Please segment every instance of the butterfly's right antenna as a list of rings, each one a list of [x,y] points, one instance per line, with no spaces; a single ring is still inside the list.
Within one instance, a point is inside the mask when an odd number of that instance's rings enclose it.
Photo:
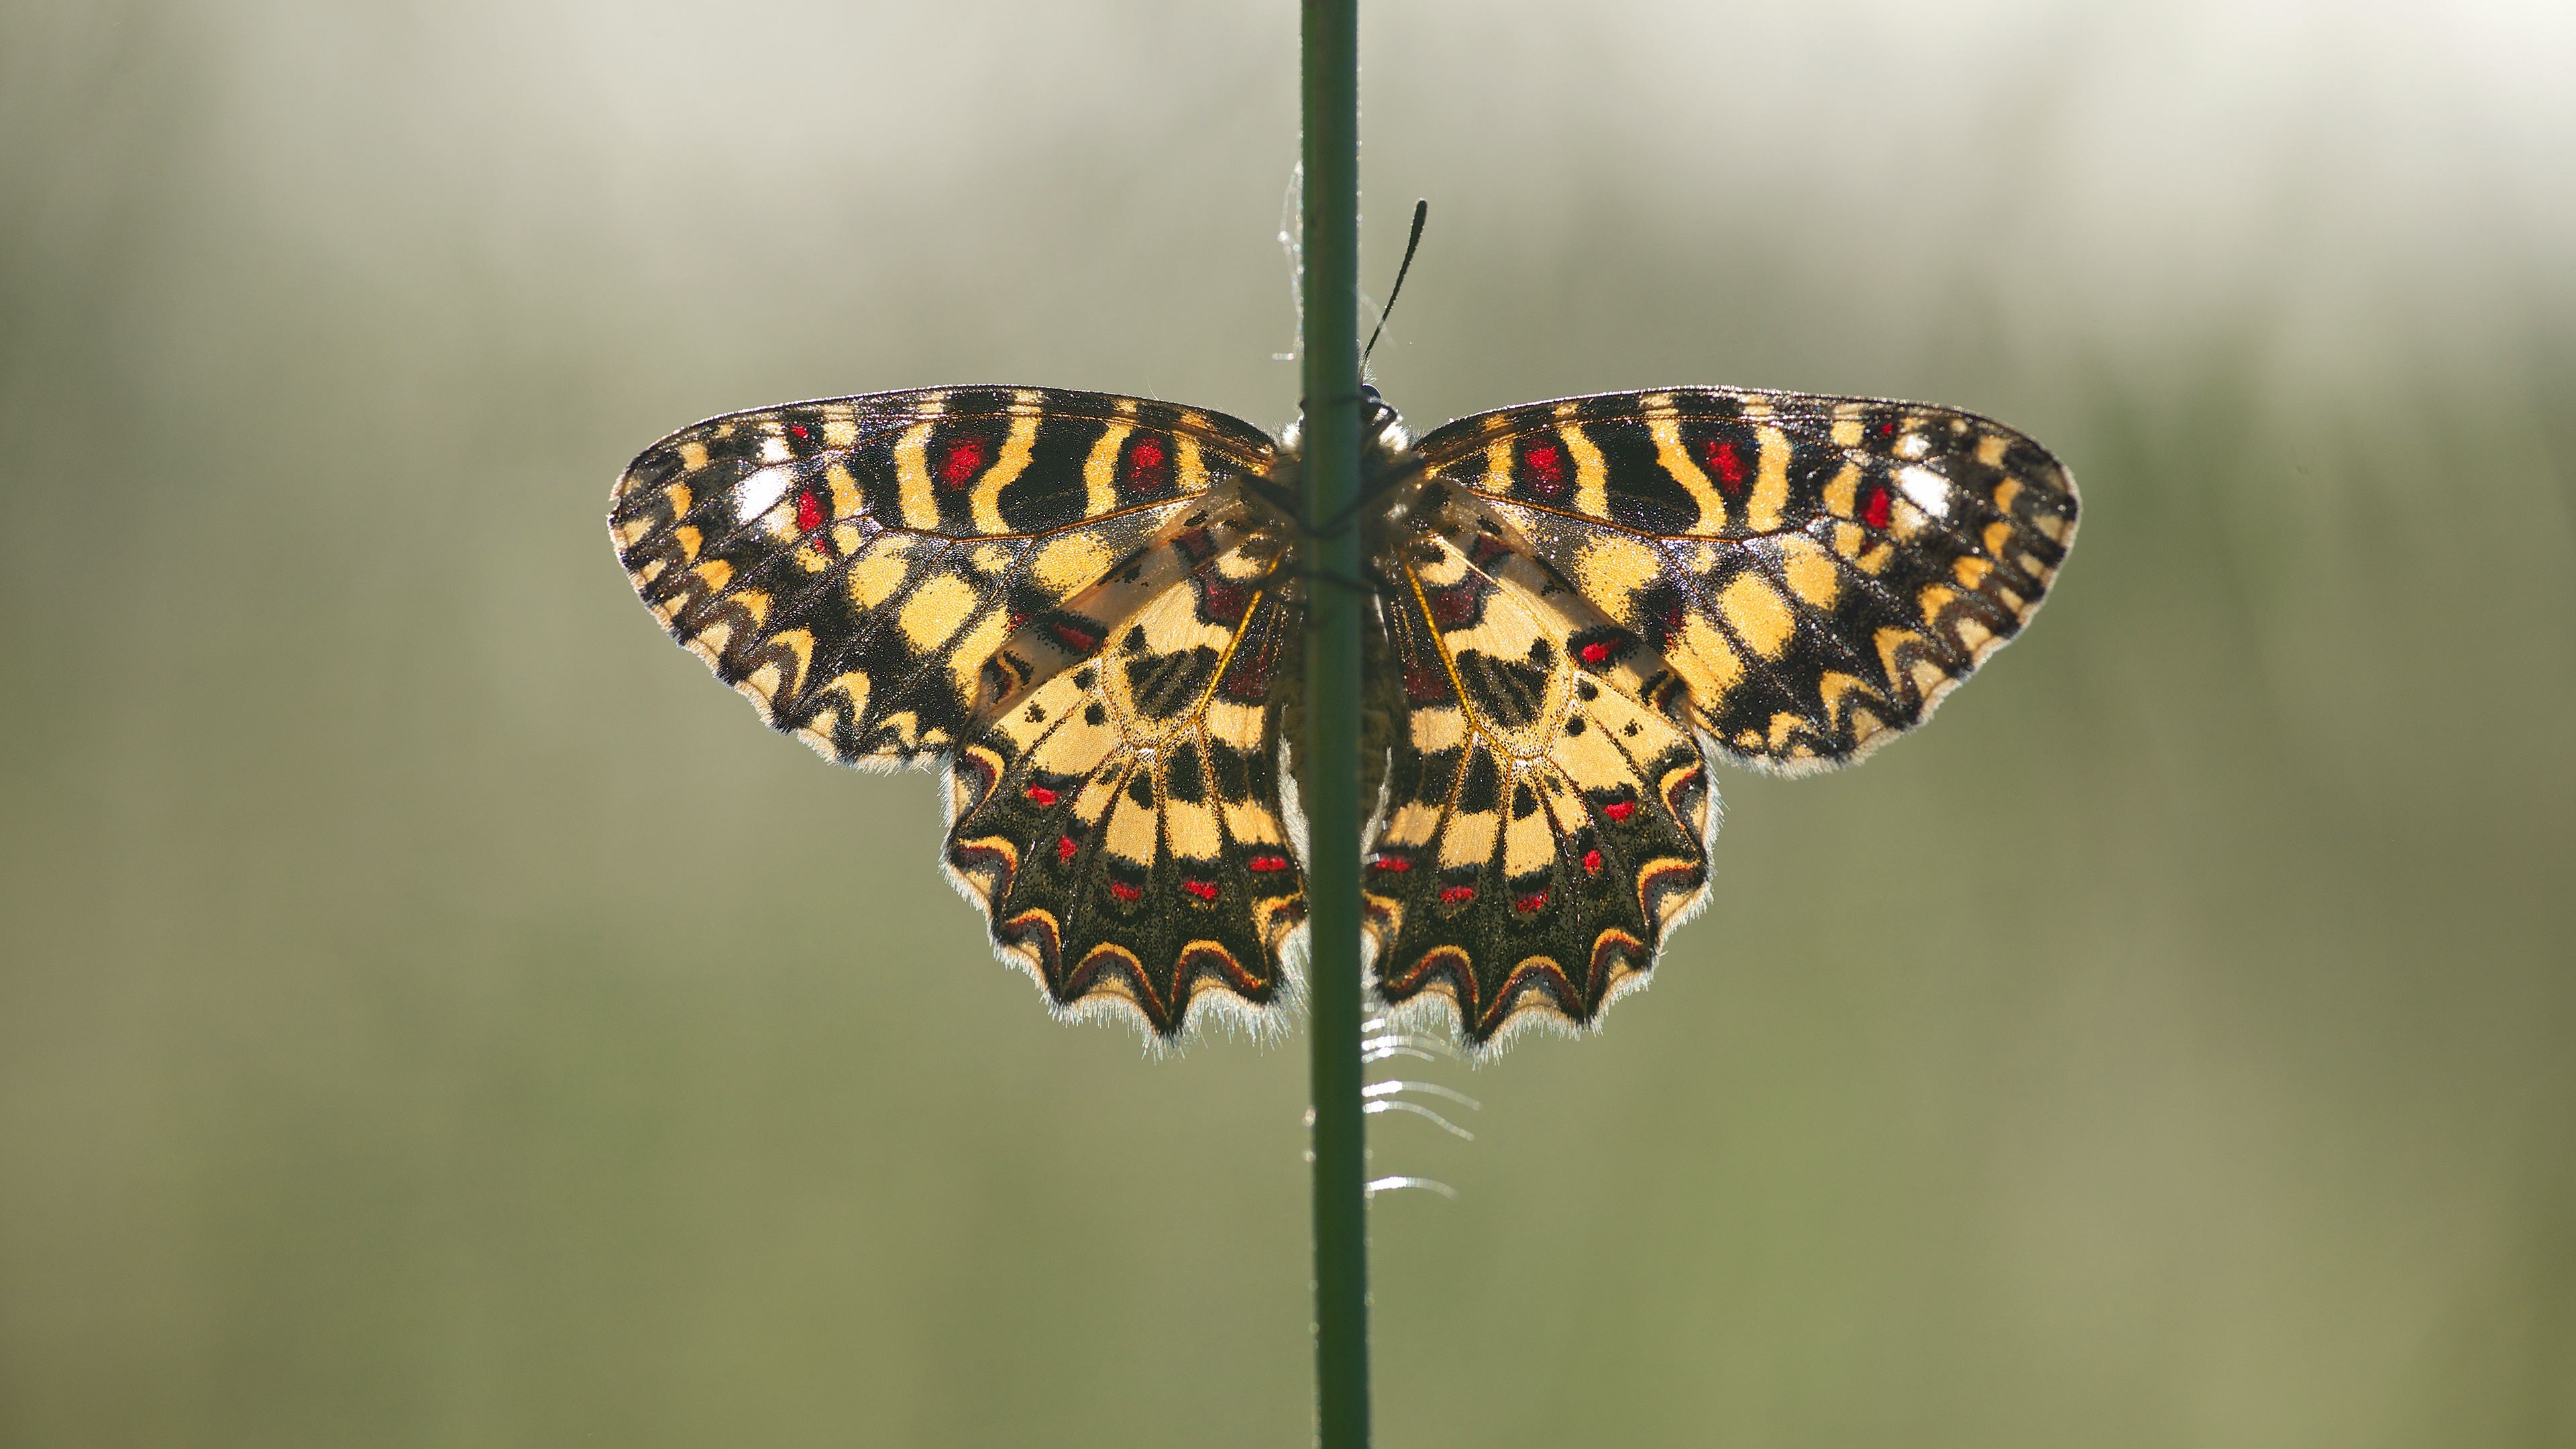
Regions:
[[[1364,377],[1369,358],[1391,312],[1422,236],[1427,218],[1427,199],[1419,199],[1414,211],[1407,248],[1387,302],[1363,352],[1361,366]]]

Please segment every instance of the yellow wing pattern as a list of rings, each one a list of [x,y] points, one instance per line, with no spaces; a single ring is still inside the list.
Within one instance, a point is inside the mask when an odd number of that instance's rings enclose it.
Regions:
[[[1263,534],[1220,527],[1188,530],[1159,548],[1132,580],[1112,581],[1067,606],[1079,618],[1110,612],[1122,591],[1148,596],[1092,660],[1054,675],[1013,701],[958,753],[950,774],[951,828],[945,858],[953,878],[987,913],[1002,956],[1032,972],[1055,1009],[1071,1015],[1130,1010],[1158,1037],[1186,1031],[1196,1009],[1218,1008],[1266,1028],[1287,984],[1286,943],[1305,914],[1302,872],[1282,817],[1278,764],[1280,685],[1293,678],[1302,612],[1282,593],[1281,547]]]
[[[609,527],[636,590],[673,636],[758,707],[764,719],[844,764],[888,764],[953,750],[971,731],[988,661],[1019,630],[1047,625],[1062,602],[1126,564],[1196,499],[1272,466],[1272,443],[1255,429],[1225,417],[1138,399],[1046,389],[943,388],[833,399],[720,417],[674,434],[641,454],[616,484]]]
[[[1403,549],[1383,611],[1393,736],[1383,820],[1363,877],[1379,992],[1392,1005],[1444,1003],[1471,1044],[1483,1045],[1535,1021],[1587,1026],[1620,992],[1642,983],[1666,931],[1702,901],[1714,804],[1697,747],[1654,703],[1673,683],[1635,636],[1609,623],[1480,519],[1455,535],[1435,534]]]
[[[1715,387],[1566,399],[1464,418],[1425,436],[1416,449],[1430,480],[1472,492],[1593,606],[1658,651],[1689,690],[1687,717],[1738,764],[1793,774],[1852,761],[1927,718],[1943,697],[2024,626],[2041,603],[2073,540],[2079,503],[2067,470],[2025,435],[1969,412],[1916,404]]]
[[[1371,391],[1362,508],[1368,579],[1307,577],[1296,448],[1219,414],[1130,397],[1047,389],[968,387],[877,393],[716,417],[647,448],[617,481],[609,522],[622,565],[655,617],[773,724],[844,764],[944,763],[950,816],[943,866],[987,917],[998,954],[1032,974],[1059,1015],[1124,1015],[1165,1041],[1214,1014],[1269,1032],[1284,1022],[1306,908],[1303,830],[1288,809],[1282,740],[1299,714],[1305,588],[1371,589],[1367,692],[1375,729],[1363,785],[1380,793],[1362,885],[1376,988],[1387,1005],[1449,1017],[1474,1048],[1538,1023],[1584,1028],[1650,973],[1667,933],[1704,901],[1717,802],[1702,754],[1791,774],[1846,763],[1914,725],[2032,618],[2073,543],[2079,501],[2067,471],[2026,436],[1968,412],[1901,402],[1687,387],[1539,403],[1457,420],[1407,447],[1400,421]]]

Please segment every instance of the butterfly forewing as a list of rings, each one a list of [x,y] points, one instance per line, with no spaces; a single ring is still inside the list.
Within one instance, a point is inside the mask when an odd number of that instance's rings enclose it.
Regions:
[[[1942,697],[2023,626],[2040,603],[2072,539],[2078,506],[2070,478],[2049,454],[2020,433],[1967,412],[1915,404],[1719,388],[1693,388],[1569,399],[1463,418],[1425,436],[1417,450],[1429,478],[1474,492],[1590,603],[1658,651],[1688,688],[1688,719],[1740,763],[1793,772],[1849,762],[1926,717]]]
[[[676,638],[758,706],[767,720],[844,763],[894,762],[951,749],[970,731],[985,666],[1013,634],[1131,559],[1196,497],[1272,465],[1271,441],[1235,419],[1137,399],[1046,389],[952,388],[896,392],[800,404],[712,419],[659,442],[631,464],[613,493],[610,530],[638,592]]]

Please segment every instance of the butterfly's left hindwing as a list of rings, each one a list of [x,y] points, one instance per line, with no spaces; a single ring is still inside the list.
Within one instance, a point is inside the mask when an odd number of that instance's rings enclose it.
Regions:
[[[1429,480],[1471,492],[1594,606],[1653,646],[1689,688],[1691,721],[1740,764],[1794,773],[1850,761],[1926,718],[1944,695],[2021,629],[2041,603],[2073,538],[2078,504],[2071,477],[2025,435],[1968,412],[1916,404],[1711,387],[1546,402],[1460,419],[1425,436],[1416,449]]]
[[[986,666],[1008,638],[1132,558],[1198,497],[1272,465],[1270,440],[1233,419],[1138,399],[1047,389],[947,388],[833,399],[717,418],[672,435],[637,458],[615,487],[609,527],[635,588],[672,634],[759,708],[767,721],[842,763],[890,763],[953,749],[972,729]]]
[[[1119,612],[1118,594],[1148,592],[1094,660],[1061,672],[1016,699],[953,762],[947,862],[954,878],[986,911],[1003,956],[1030,971],[1057,1009],[1080,1015],[1102,1007],[1131,1009],[1160,1037],[1184,1032],[1196,1005],[1228,1002],[1262,1028],[1287,985],[1285,947],[1305,913],[1302,872],[1287,837],[1277,770],[1280,687],[1293,673],[1303,612],[1283,595],[1279,543],[1255,530],[1184,530],[1133,570],[1068,604],[1078,618]]]

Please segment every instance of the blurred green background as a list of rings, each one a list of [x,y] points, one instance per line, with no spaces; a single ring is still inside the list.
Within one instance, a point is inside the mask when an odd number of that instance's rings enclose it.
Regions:
[[[1296,396],[1280,217],[1296,136],[1294,6],[119,2],[0,8],[0,650],[0,1440],[12,1445],[1301,1444],[1309,1433],[1302,1049],[1212,1040],[1155,1061],[1123,1030],[1057,1026],[938,877],[932,780],[839,773],[759,724],[635,604],[603,534],[608,481],[649,440],[718,410],[928,382],[1008,381],[1147,393],[1284,423]],[[1930,398],[1990,411],[2046,439],[2082,479],[2088,515],[2055,603],[1931,728],[1848,775],[1790,783],[1730,776],[1711,907],[1601,1034],[1430,1073],[1485,1099],[1475,1144],[1381,1118],[1375,1162],[1462,1190],[1382,1198],[1374,1225],[1381,1442],[1398,1445],[2534,1446],[2576,1443],[2576,750],[2576,176],[2575,20],[2539,4],[1446,4],[1367,7],[1367,275],[1382,288],[1417,194],[1433,222],[1377,372],[1415,423],[1562,393],[1710,381]]]

